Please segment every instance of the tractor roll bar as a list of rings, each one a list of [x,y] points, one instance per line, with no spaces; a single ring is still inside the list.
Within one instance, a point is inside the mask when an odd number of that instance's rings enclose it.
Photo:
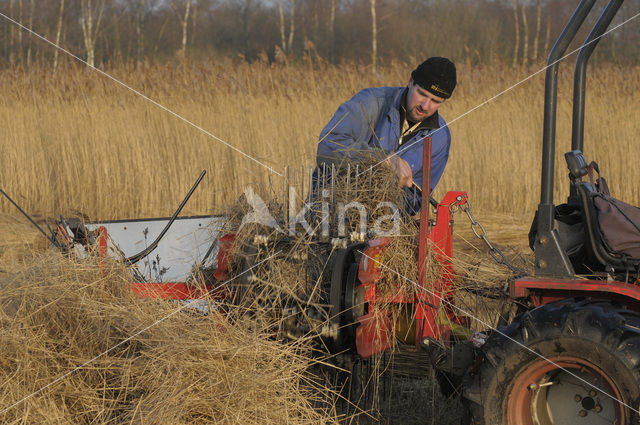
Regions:
[[[583,151],[584,141],[585,92],[586,90],[586,75],[587,63],[600,40],[600,39],[617,13],[624,0],[611,0],[608,4],[585,41],[584,45],[580,50],[576,63],[574,78],[573,107],[572,124],[572,137],[571,150]],[[569,203],[577,202],[578,197],[575,187],[571,184],[570,189]]]
[[[557,100],[557,85],[559,61],[580,28],[594,4],[596,0],[582,0],[553,47],[548,59],[545,81],[545,90],[543,136],[542,168],[541,185],[541,201],[539,206],[538,215],[539,230],[541,230],[540,225],[549,230],[553,229],[553,198],[555,151],[556,118]]]
[[[617,13],[624,0],[611,0],[598,20],[589,35],[579,53],[576,63],[574,79],[572,137],[571,151],[576,150],[583,151],[585,100],[586,74],[587,63],[590,57],[600,40],[600,39]]]
[[[541,188],[541,195],[537,213],[537,228],[535,245],[536,267],[536,275],[555,275],[574,276],[574,271],[566,253],[562,248],[557,233],[554,229],[554,212],[555,206],[553,200],[555,157],[555,148],[558,72],[559,62],[595,4],[595,0],[582,0],[578,6],[553,47],[548,59],[545,80],[545,88]],[[572,134],[572,149],[582,150],[584,126],[584,101],[586,81],[586,65],[601,36],[605,31],[622,4],[625,0],[611,0],[592,29],[579,53],[575,68]]]

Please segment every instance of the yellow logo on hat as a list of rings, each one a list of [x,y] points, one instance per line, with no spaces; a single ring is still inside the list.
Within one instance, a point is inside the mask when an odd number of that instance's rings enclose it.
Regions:
[[[435,90],[435,91],[443,94],[446,96],[450,96],[450,94],[436,85],[437,84],[432,84],[430,88],[430,89]]]

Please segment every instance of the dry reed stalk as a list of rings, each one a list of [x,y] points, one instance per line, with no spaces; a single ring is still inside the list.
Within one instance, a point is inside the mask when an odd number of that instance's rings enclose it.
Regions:
[[[45,237],[31,224],[21,216],[5,214],[0,214],[0,231],[2,235],[0,239],[0,276],[17,270],[24,266],[24,264],[30,260],[34,251],[43,251],[49,245]],[[37,220],[39,217],[33,217]]]
[[[54,254],[35,255],[29,267],[2,279],[0,298],[0,399],[2,423],[96,423],[183,424],[222,423],[238,424],[323,423],[332,422],[327,413],[313,408],[314,400],[322,399],[324,392],[306,372],[311,361],[305,343],[282,344],[271,337],[272,325],[261,327],[230,310],[228,320],[217,314],[175,313],[179,305],[161,300],[142,300],[133,296],[128,289],[128,275],[121,267],[109,262],[71,261]],[[36,392],[77,367],[78,370],[41,391]]]

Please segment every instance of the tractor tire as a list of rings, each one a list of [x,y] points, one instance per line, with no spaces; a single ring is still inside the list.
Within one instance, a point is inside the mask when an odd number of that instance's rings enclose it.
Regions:
[[[463,398],[470,415],[470,423],[477,425],[588,425],[611,424],[623,425],[640,424],[640,416],[637,410],[640,406],[640,314],[612,302],[587,299],[568,299],[544,305],[520,315],[508,326],[492,333],[482,349],[482,360],[473,373],[466,375]]]

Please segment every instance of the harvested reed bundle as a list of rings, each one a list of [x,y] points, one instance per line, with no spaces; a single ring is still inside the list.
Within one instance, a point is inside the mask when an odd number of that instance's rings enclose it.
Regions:
[[[325,423],[330,421],[326,413],[312,408],[312,402],[324,394],[305,373],[311,360],[304,342],[282,344],[272,338],[270,327],[262,327],[229,309],[229,320],[219,315],[178,312],[179,305],[160,300],[142,300],[133,296],[128,289],[128,274],[117,264],[89,260],[79,263],[50,253],[34,258],[31,266],[2,280],[0,290],[0,402],[2,423],[110,423],[173,424],[234,423],[242,424]]]
[[[405,206],[406,191],[399,186],[396,174],[390,167],[383,163],[384,157],[381,152],[372,150],[361,154],[358,161],[345,162],[336,166],[324,166],[318,167],[315,188],[311,196],[310,214],[317,228],[321,228],[321,221],[328,222],[330,232],[333,236],[346,237],[352,234],[372,234],[376,229],[379,233],[392,231],[390,220],[394,215],[399,218]]]

